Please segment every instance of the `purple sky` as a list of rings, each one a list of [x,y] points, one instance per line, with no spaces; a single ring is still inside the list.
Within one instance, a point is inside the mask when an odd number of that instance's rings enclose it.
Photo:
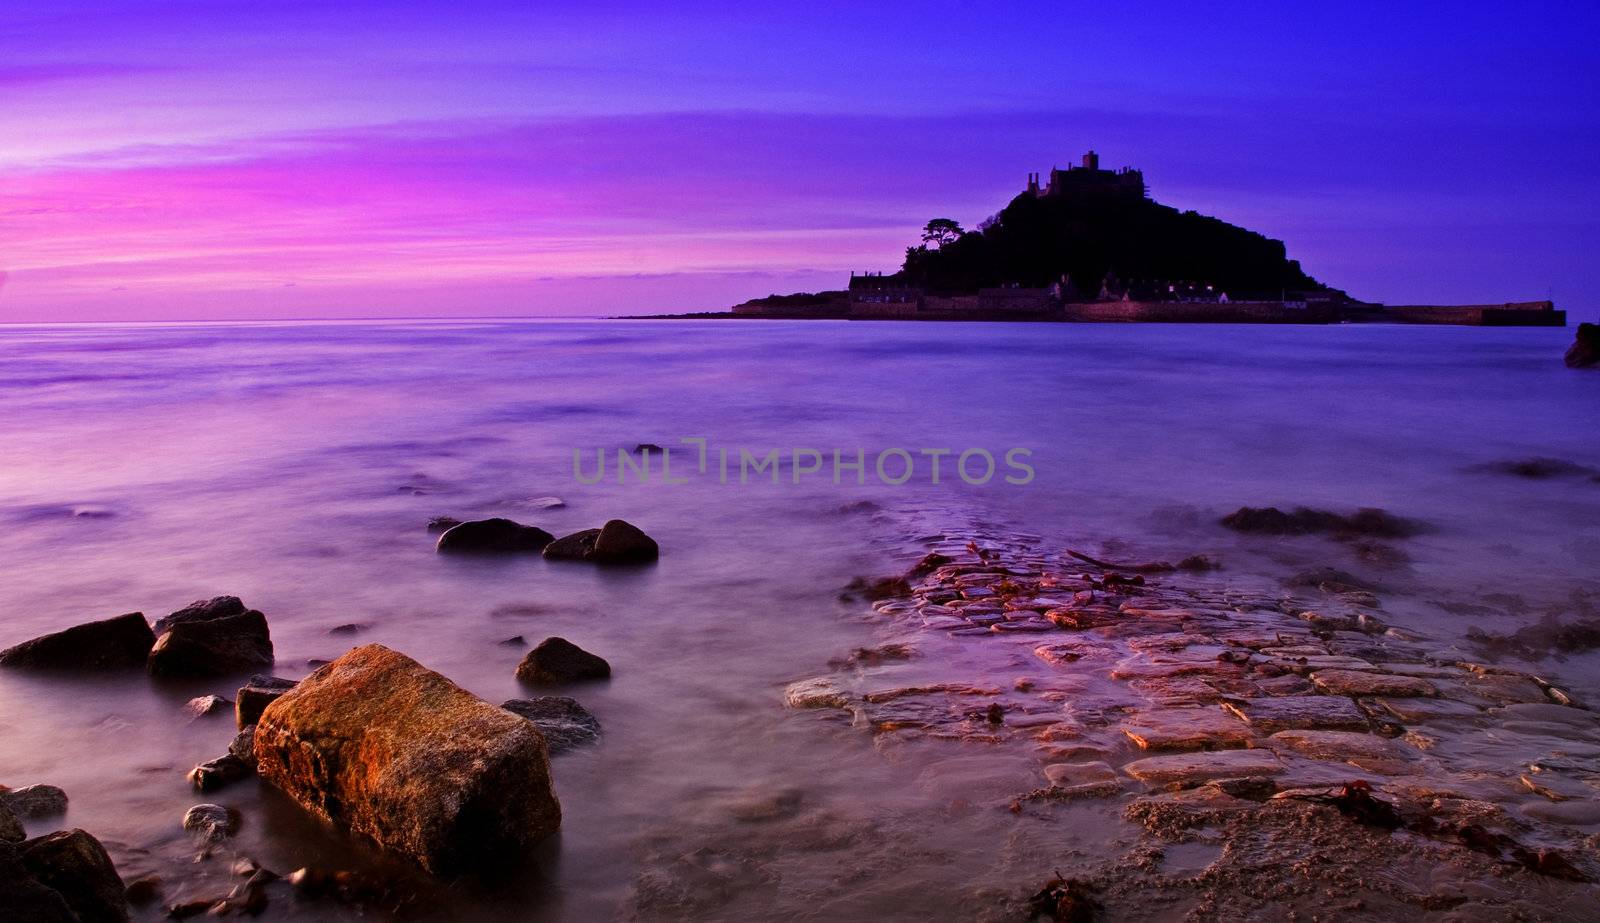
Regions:
[[[1591,269],[1600,243],[1600,75],[1594,43],[1600,16],[1592,4],[1220,4],[877,4],[865,11],[821,0],[769,12],[750,4],[590,4],[447,2],[5,2],[0,17],[0,321],[616,313],[715,308],[768,292],[839,287],[851,269],[893,269],[925,219],[944,214],[973,225],[1019,191],[1026,173],[1066,163],[1092,145],[1108,164],[1143,167],[1155,198],[1280,237],[1313,275],[1363,298],[1403,301],[1498,301],[1549,297],[1586,319],[1600,301]]]

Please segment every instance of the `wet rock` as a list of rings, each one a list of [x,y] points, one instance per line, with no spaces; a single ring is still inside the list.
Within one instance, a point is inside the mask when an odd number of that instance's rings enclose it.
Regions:
[[[818,677],[791,683],[785,690],[785,703],[788,707],[796,709],[836,708],[841,709],[851,707],[851,698],[829,677]]]
[[[608,679],[611,673],[609,664],[602,658],[588,652],[559,636],[546,639],[529,652],[518,665],[515,675],[521,681],[539,685],[556,685],[580,681]]]
[[[194,788],[202,792],[212,792],[249,777],[252,773],[252,767],[231,753],[198,765],[186,776]]]
[[[829,665],[837,669],[872,667],[894,662],[909,660],[914,656],[914,650],[908,645],[900,643],[891,643],[869,648],[857,648],[846,657],[830,660]]]
[[[1110,765],[1102,761],[1068,762],[1050,764],[1045,767],[1044,774],[1051,787],[1051,796],[1068,798],[1085,797],[1102,797],[1119,793],[1124,787],[1124,781]]]
[[[119,617],[83,624],[27,641],[0,652],[0,666],[50,670],[107,670],[131,668],[144,663],[157,639],[141,613],[130,613]]]
[[[351,636],[359,634],[369,630],[370,625],[363,623],[345,623],[329,629],[327,633],[331,636]]]
[[[1092,887],[1084,881],[1056,877],[1045,883],[1042,889],[1028,898],[1024,904],[1028,920],[1048,919],[1062,923],[1090,923],[1098,917],[1101,905],[1094,897]]]
[[[1370,723],[1365,713],[1350,699],[1340,696],[1311,695],[1307,696],[1283,696],[1224,700],[1223,707],[1239,717],[1259,733],[1270,734],[1287,729],[1367,730]]]
[[[297,681],[274,676],[257,674],[250,677],[246,684],[237,691],[235,704],[236,726],[242,729],[257,723],[266,706],[297,686]]]
[[[1319,688],[1332,695],[1401,697],[1432,697],[1438,694],[1437,688],[1430,682],[1423,678],[1357,670],[1335,669],[1321,669],[1311,674],[1311,680]]]
[[[659,546],[650,536],[626,521],[613,518],[601,528],[580,531],[553,541],[545,548],[544,556],[550,559],[587,561],[602,564],[640,564],[655,561],[659,556]]]
[[[1171,708],[1142,713],[1122,726],[1122,732],[1143,750],[1185,750],[1218,749],[1248,746],[1254,736],[1250,728],[1237,717],[1220,709],[1206,708]]]
[[[1353,574],[1336,568],[1323,566],[1295,574],[1286,581],[1287,586],[1316,588],[1333,593],[1340,593],[1353,591],[1364,592],[1378,592],[1380,587]]]
[[[1600,787],[1592,786],[1576,779],[1549,772],[1529,772],[1519,775],[1519,781],[1526,789],[1555,802],[1600,799]]]
[[[659,557],[659,547],[655,540],[636,527],[620,519],[612,519],[603,526],[596,539],[591,559],[601,564],[619,564],[642,563],[653,561]]]
[[[1442,720],[1474,718],[1480,715],[1480,710],[1472,705],[1443,698],[1434,699],[1424,698],[1411,698],[1409,699],[1376,699],[1376,704],[1400,721],[1408,724]]]
[[[665,450],[659,445],[652,443],[640,443],[635,446],[633,450],[634,454],[646,455],[655,454],[662,454]]]
[[[524,636],[520,635],[516,635],[498,642],[498,646],[521,648],[526,646],[527,642]]]
[[[219,597],[199,602],[156,622],[157,639],[149,654],[147,664],[150,674],[158,676],[187,676],[228,674],[271,665],[275,657],[266,619],[261,612],[245,608],[237,597]]]
[[[462,520],[448,516],[438,516],[429,519],[426,525],[427,532],[431,534],[437,534],[442,533],[462,524]]]
[[[553,541],[551,534],[542,529],[501,518],[493,518],[484,520],[464,522],[450,528],[441,534],[435,549],[441,553],[484,554],[536,553]]]
[[[186,704],[185,709],[187,713],[196,718],[206,717],[226,712],[233,710],[233,702],[217,695],[208,695],[192,699]]]
[[[25,820],[37,820],[63,815],[68,809],[68,798],[65,792],[58,787],[46,784],[36,784],[17,789],[0,790],[0,803],[18,818]]]
[[[183,829],[208,843],[218,842],[233,835],[239,828],[240,818],[237,812],[223,806],[209,803],[192,806],[185,814],[182,820]]]
[[[52,833],[26,841],[16,850],[22,865],[38,884],[58,894],[79,923],[122,923],[129,919],[126,889],[105,849],[94,837],[82,830],[74,829]]]
[[[1238,749],[1166,755],[1144,758],[1130,763],[1123,769],[1132,777],[1147,784],[1188,786],[1219,779],[1264,777],[1280,774],[1284,767],[1275,754],[1268,750]]]
[[[593,553],[594,547],[601,530],[597,529],[587,529],[555,539],[545,546],[542,554],[546,559],[559,560],[588,560]]]
[[[597,740],[601,729],[598,719],[573,698],[558,696],[543,696],[531,699],[516,699],[505,702],[501,707],[532,722],[544,736],[549,753],[554,755]]]
[[[1588,368],[1600,363],[1600,325],[1589,323],[1580,323],[1576,329],[1574,341],[1567,350],[1564,356],[1564,364],[1570,368]]]
[[[80,923],[78,918],[61,894],[38,882],[22,861],[15,844],[0,843],[0,909],[4,910],[7,920],[14,919],[28,923]]]
[[[528,847],[558,830],[561,810],[552,787],[544,740],[536,728],[524,719],[482,701],[404,655],[376,644],[354,649],[311,676],[267,708],[256,728],[255,749],[260,777],[285,791],[310,813],[411,860],[428,871],[446,873],[478,869],[518,861]]]

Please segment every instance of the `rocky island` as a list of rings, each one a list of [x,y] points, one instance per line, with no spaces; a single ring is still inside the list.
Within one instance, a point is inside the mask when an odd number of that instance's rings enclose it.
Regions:
[[[1377,322],[1490,326],[1566,326],[1566,315],[1548,300],[1476,305],[1387,305],[1361,301],[1310,276],[1287,253],[1283,242],[1194,211],[1184,211],[1153,201],[1140,169],[1102,169],[1098,155],[1090,150],[1077,165],[1029,175],[1024,191],[971,232],[949,217],[929,220],[898,271],[852,273],[845,290],[766,296],[735,305],[729,313],[694,315],[748,318],[1136,322],[1295,323]]]

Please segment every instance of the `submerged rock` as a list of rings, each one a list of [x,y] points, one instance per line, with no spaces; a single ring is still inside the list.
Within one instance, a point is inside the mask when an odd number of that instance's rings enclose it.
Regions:
[[[426,530],[431,534],[439,534],[462,524],[462,520],[448,516],[438,516],[430,519],[426,525]]]
[[[554,755],[597,740],[601,730],[599,720],[578,702],[572,698],[560,696],[542,696],[531,699],[515,699],[504,702],[501,707],[528,720],[536,726],[544,736],[549,754]]]
[[[552,637],[544,640],[524,657],[516,669],[515,675],[519,680],[540,685],[555,685],[578,681],[606,679],[611,675],[608,662],[560,637]]]
[[[1284,696],[1229,700],[1224,701],[1223,706],[1259,733],[1270,734],[1285,730],[1315,729],[1334,730],[1366,730],[1370,724],[1368,717],[1351,699],[1332,695],[1289,695]]]
[[[309,812],[435,872],[457,872],[516,860],[527,848],[560,828],[560,806],[553,791],[544,739],[529,721],[484,702],[403,654],[376,644],[356,648],[301,682],[296,688],[268,706],[256,728],[254,746],[260,776],[288,794]]]
[[[247,683],[237,691],[235,706],[236,726],[241,729],[256,724],[267,705],[292,689],[297,685],[297,681],[274,676],[258,674],[251,676]]]
[[[117,617],[83,624],[27,641],[0,652],[0,665],[17,668],[106,670],[136,667],[144,663],[156,641],[155,634],[141,613],[131,613]]]
[[[491,554],[535,553],[552,541],[551,534],[542,529],[502,518],[493,518],[484,520],[464,522],[445,530],[437,542],[436,550],[441,553]]]
[[[237,597],[219,597],[199,602],[156,622],[159,636],[149,654],[147,664],[150,674],[158,676],[217,675],[238,672],[269,665],[274,662],[274,651],[266,619],[262,612],[245,608]]]
[[[182,821],[183,829],[197,836],[205,842],[216,842],[233,835],[238,829],[240,819],[238,814],[231,809],[215,804],[199,804],[186,811]]]
[[[16,850],[21,865],[37,884],[59,896],[72,913],[69,918],[85,923],[122,923],[130,918],[124,885],[104,847],[94,837],[81,829],[51,833],[25,842]],[[7,919],[28,920],[27,916],[9,916],[15,911],[7,906]],[[36,919],[58,919],[47,914]]]
[[[1419,530],[1416,524],[1377,508],[1363,508],[1348,516],[1328,511],[1302,507],[1286,512],[1275,507],[1256,508],[1243,507],[1222,519],[1222,525],[1239,532],[1272,535],[1296,535],[1331,533],[1336,537],[1361,536],[1396,538],[1414,535]]]
[[[1600,363],[1600,325],[1589,323],[1580,323],[1575,332],[1575,339],[1564,355],[1564,363],[1568,368],[1586,368]]]
[[[798,709],[833,708],[849,708],[851,704],[850,697],[829,677],[817,677],[792,683],[785,689],[785,702],[788,707]]]
[[[17,789],[0,790],[0,803],[18,818],[25,820],[36,820],[63,815],[68,809],[68,798],[65,792],[57,786],[42,784],[36,784]]]
[[[1254,778],[1276,775],[1282,772],[1284,767],[1275,754],[1269,750],[1236,749],[1211,752],[1177,754],[1149,757],[1129,763],[1124,769],[1129,775],[1142,782],[1158,785],[1192,785],[1219,779]]]

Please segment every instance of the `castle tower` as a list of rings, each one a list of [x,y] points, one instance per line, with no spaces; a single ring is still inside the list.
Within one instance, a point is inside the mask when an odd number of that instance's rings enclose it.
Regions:
[[[1094,151],[1090,150],[1082,156],[1082,167],[1087,170],[1096,171],[1100,170],[1098,154]]]

